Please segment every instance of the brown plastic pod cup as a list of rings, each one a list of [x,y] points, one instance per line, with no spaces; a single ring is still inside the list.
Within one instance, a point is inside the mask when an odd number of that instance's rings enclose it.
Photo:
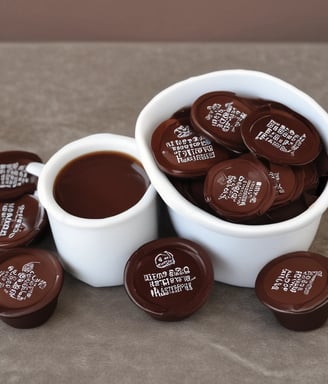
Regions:
[[[240,158],[236,158],[219,163],[212,167],[208,172],[205,180],[204,189],[204,193],[205,199],[212,209],[222,217],[228,220],[238,222],[249,220],[262,215],[269,210],[274,201],[276,194],[273,182],[264,166],[254,161]]]
[[[305,199],[303,195],[301,197],[294,201],[282,206],[273,207],[269,209],[266,215],[270,223],[277,223],[285,221],[293,218],[297,216],[306,211],[309,206],[313,203],[313,199],[311,203]]]
[[[174,119],[180,120],[181,119],[186,119],[190,120],[191,107],[184,107],[182,108],[181,108],[172,114],[171,118]]]
[[[240,152],[244,152],[246,148],[241,135],[241,127],[249,113],[252,112],[251,104],[239,97],[235,93],[224,91],[217,91],[204,94],[197,99],[191,106],[191,121],[195,129],[209,137],[218,143],[233,151]]]
[[[170,179],[172,183],[179,192],[189,201],[198,207],[207,211],[213,212],[212,211],[206,202],[204,197],[204,193],[203,193],[205,177],[193,178],[194,179],[175,178],[171,177]]]
[[[229,152],[206,137],[194,131],[187,116],[183,113],[177,118],[171,118],[161,123],[152,134],[151,145],[154,157],[160,169],[171,176],[189,178],[203,176],[212,165],[218,162],[226,159],[230,157]]]
[[[300,183],[303,179],[296,177],[296,173],[291,167],[283,165],[272,163],[268,161],[259,160],[253,153],[249,152],[244,154],[239,157],[241,159],[246,159],[254,162],[258,167],[262,167],[272,180],[276,193],[274,201],[272,207],[280,206],[285,205],[299,197],[303,189],[304,183]]]
[[[304,175],[304,190],[306,191],[310,191],[314,193],[317,190],[319,182],[319,176],[317,168],[315,163],[314,162],[302,167],[301,167],[303,171]]]
[[[5,152],[0,152],[0,201],[8,201],[19,197],[25,194],[32,194],[36,189],[37,181],[37,177],[34,176],[27,173],[26,168],[27,164],[34,162],[41,162],[40,157],[36,154],[24,151],[7,151]]]
[[[274,182],[275,187],[276,191],[276,197],[272,207],[283,206],[289,203],[298,199],[301,195],[303,191],[304,187],[304,173],[302,168],[300,167],[297,169],[289,166],[270,163],[269,162],[268,167],[269,175]]]
[[[149,242],[138,249],[130,258],[125,266],[124,282],[127,293],[130,298],[137,306],[156,319],[170,321],[181,320],[191,315],[204,305],[213,287],[214,280],[212,264],[206,251],[200,246],[192,241],[176,237],[170,237]]]
[[[240,129],[244,142],[248,148],[258,156],[278,164],[295,165],[304,165],[309,163],[319,156],[321,149],[321,139],[315,127],[306,119],[290,109],[279,104],[271,103],[249,115]]]
[[[326,176],[327,178],[328,174],[328,157],[327,153],[323,148],[322,150],[315,162],[315,163],[319,177]]]
[[[255,286],[256,294],[260,301],[273,312],[280,324],[289,329],[296,331],[308,331],[318,328],[324,324],[328,316],[328,259],[320,254],[311,252],[299,251],[280,256],[265,265],[258,275]]]
[[[46,212],[35,195],[24,195],[15,200],[7,202],[0,202],[0,250],[24,246],[28,245],[42,233],[48,223]]]
[[[16,328],[31,328],[39,326],[49,319],[56,307],[58,298],[63,284],[63,269],[56,256],[48,251],[31,248],[16,248],[0,253],[0,318],[9,325]]]

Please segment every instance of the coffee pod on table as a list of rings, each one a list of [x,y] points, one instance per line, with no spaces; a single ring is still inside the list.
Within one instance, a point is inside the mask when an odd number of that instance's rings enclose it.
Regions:
[[[7,202],[0,202],[0,249],[6,249],[28,245],[43,232],[48,223],[46,212],[35,195],[24,195],[15,200]]]
[[[280,256],[265,265],[258,275],[255,286],[256,294],[260,301],[273,312],[278,321],[286,328],[297,331],[306,331],[316,329],[324,324],[328,316],[328,259],[322,255],[311,252],[299,251]]]
[[[244,152],[246,148],[241,135],[241,128],[248,114],[253,111],[251,104],[231,92],[221,91],[207,93],[199,97],[193,104],[191,108],[191,121],[196,131],[201,132],[216,142],[235,152]]]
[[[37,181],[37,177],[26,172],[26,165],[32,162],[41,162],[41,160],[37,154],[24,151],[7,151],[5,152],[0,152],[0,201],[8,201],[19,197],[25,194],[32,194],[36,189]]]
[[[236,158],[219,163],[212,167],[207,174],[204,185],[204,193],[205,199],[212,209],[220,216],[228,220],[239,222],[255,218],[264,214],[272,205],[275,199],[276,193],[273,182],[264,166],[254,161],[240,158]]]
[[[30,328],[38,326],[45,322],[53,313],[57,304],[57,300],[61,290],[63,282],[63,270],[56,256],[48,251],[31,248],[15,248],[0,254],[0,318],[7,324],[16,328]]]
[[[127,293],[133,302],[151,316],[159,320],[173,321],[183,319],[193,314],[206,302],[214,283],[213,268],[209,257],[203,247],[189,240],[173,237],[150,241],[138,249],[130,258],[125,266],[124,282]]]
[[[248,116],[241,128],[241,133],[244,141],[249,150],[258,156],[266,159],[274,163],[292,165],[304,165],[310,163],[319,156],[321,149],[321,142],[319,134],[313,125],[303,117],[286,107],[279,104],[272,103],[259,110],[257,110]]]

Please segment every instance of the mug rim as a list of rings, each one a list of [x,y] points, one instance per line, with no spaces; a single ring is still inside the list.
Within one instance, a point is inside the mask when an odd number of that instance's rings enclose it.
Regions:
[[[61,169],[70,161],[82,155],[99,151],[113,151],[125,153],[135,158],[142,163],[134,138],[117,134],[107,133],[100,133],[89,135],[73,141],[65,145],[52,155],[44,165],[39,176],[37,188],[38,198],[50,217],[63,224],[81,228],[98,228],[121,223],[127,220],[146,208],[155,197],[156,191],[151,183],[141,198],[136,204],[121,213],[108,217],[96,219],[79,217],[71,214],[61,208],[55,199],[53,193],[53,188],[55,179]],[[112,145],[114,143],[114,147],[110,148],[105,146],[109,139]],[[115,143],[120,144],[127,149],[116,148]]]
[[[211,72],[196,76],[191,77],[173,84],[164,89],[155,95],[144,107],[141,111],[136,121],[135,134],[136,142],[138,146],[142,162],[153,186],[169,208],[181,215],[187,217],[197,225],[201,225],[206,228],[228,235],[238,237],[245,237],[254,238],[260,236],[274,236],[304,227],[309,223],[320,218],[328,206],[328,182],[323,190],[315,202],[302,213],[290,219],[277,223],[257,225],[248,225],[229,222],[212,215],[193,204],[176,191],[175,187],[170,183],[167,177],[157,166],[151,153],[150,142],[150,129],[145,127],[149,126],[149,119],[156,120],[160,119],[156,110],[156,106],[160,104],[163,100],[168,101],[169,97],[178,92],[184,91],[188,95],[188,87],[192,84],[207,82],[212,79],[233,76],[235,85],[237,83],[236,78],[240,81],[251,78],[264,81],[269,82],[292,94],[307,105],[311,106],[311,109],[317,113],[321,119],[325,120],[328,126],[328,114],[314,99],[299,89],[283,80],[269,74],[259,71],[240,69],[229,69]],[[322,129],[318,129],[320,135],[327,151],[328,143],[328,137],[324,141]]]

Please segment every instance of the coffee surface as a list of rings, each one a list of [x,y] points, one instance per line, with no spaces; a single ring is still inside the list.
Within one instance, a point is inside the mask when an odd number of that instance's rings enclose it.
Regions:
[[[94,152],[83,155],[71,161],[60,171],[55,180],[53,193],[56,201],[67,212],[78,217],[95,219],[104,218],[116,215],[130,208],[140,200],[146,191],[150,183],[148,178],[140,162],[133,157],[121,152],[109,151],[102,151],[98,152]]]

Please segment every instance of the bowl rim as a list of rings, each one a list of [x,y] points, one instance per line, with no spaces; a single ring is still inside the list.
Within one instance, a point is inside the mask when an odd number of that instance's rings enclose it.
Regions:
[[[279,223],[275,223],[262,225],[248,225],[228,222],[213,215],[195,206],[180,194],[175,188],[168,178],[157,166],[151,152],[150,143],[150,137],[148,137],[145,128],[148,118],[156,116],[154,109],[163,99],[169,98],[171,94],[182,90],[191,84],[197,82],[207,81],[213,77],[217,78],[229,76],[240,77],[250,77],[265,81],[273,82],[278,86],[293,93],[304,102],[310,105],[313,110],[323,119],[328,123],[328,114],[313,98],[291,84],[270,74],[258,71],[245,69],[225,69],[211,72],[187,78],[171,85],[161,91],[148,101],[137,117],[135,128],[135,138],[139,151],[141,160],[152,184],[160,196],[169,208],[190,220],[194,221],[206,228],[226,235],[242,237],[274,236],[304,227],[314,221],[320,221],[321,217],[328,205],[328,182],[316,201],[305,211],[299,215]],[[328,138],[325,143],[327,151],[328,143]]]

